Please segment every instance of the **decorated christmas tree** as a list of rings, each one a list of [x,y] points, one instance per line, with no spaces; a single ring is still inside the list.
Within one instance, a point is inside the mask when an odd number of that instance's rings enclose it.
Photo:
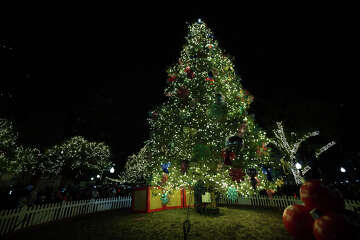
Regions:
[[[200,19],[195,23],[190,25],[186,41],[177,63],[167,70],[168,78],[164,94],[169,97],[166,102],[149,112],[150,137],[146,144],[147,165],[151,165],[151,176],[148,180],[148,185],[160,187],[158,193],[163,199],[167,193],[184,188],[199,189],[201,192],[221,193],[234,200],[238,195],[247,196],[255,194],[262,190],[274,191],[281,180],[273,177],[270,170],[273,163],[270,157],[270,148],[266,146],[270,141],[264,132],[256,125],[254,116],[247,113],[254,97],[242,87],[240,76],[236,72],[231,57],[224,53],[215,39],[213,32]],[[132,170],[130,181],[137,178]],[[139,176],[144,174],[139,170]]]

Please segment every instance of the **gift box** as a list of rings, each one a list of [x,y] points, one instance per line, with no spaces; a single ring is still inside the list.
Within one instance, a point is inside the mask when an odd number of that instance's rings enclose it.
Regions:
[[[194,193],[187,189],[176,190],[172,191],[173,192],[167,196],[169,201],[164,205],[158,195],[153,195],[153,192],[158,192],[159,188],[157,187],[144,187],[142,188],[137,188],[133,190],[132,195],[132,211],[140,213],[148,213],[152,212],[172,209],[177,208],[181,208],[194,207]]]

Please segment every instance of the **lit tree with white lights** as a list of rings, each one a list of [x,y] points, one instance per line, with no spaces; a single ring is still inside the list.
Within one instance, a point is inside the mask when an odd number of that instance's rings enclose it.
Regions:
[[[310,132],[306,134],[302,137],[298,138],[297,137],[295,132],[291,132],[292,139],[286,137],[283,127],[282,122],[276,122],[278,128],[273,130],[274,138],[270,141],[279,149],[277,150],[281,151],[285,158],[286,164],[292,173],[294,177],[296,184],[302,184],[304,180],[301,176],[300,171],[296,166],[296,154],[299,148],[300,144],[310,137],[319,135],[319,131]]]
[[[146,145],[136,154],[129,156],[127,162],[126,162],[124,171],[119,174],[117,179],[109,178],[110,180],[124,184],[124,183],[129,184],[145,184],[151,182],[151,170],[154,166],[154,164],[151,160],[148,144],[144,144]]]
[[[57,162],[61,167],[60,173],[62,176],[74,179],[80,179],[88,176],[92,174],[101,174],[105,171],[109,171],[112,166],[110,149],[105,143],[90,142],[80,136],[76,136],[66,141],[60,145],[56,145],[46,151],[46,155],[48,159],[53,162]]]
[[[16,147],[18,135],[16,131],[15,131],[12,123],[6,119],[0,119],[0,172],[13,172],[17,169],[18,165],[15,155],[16,155]]]

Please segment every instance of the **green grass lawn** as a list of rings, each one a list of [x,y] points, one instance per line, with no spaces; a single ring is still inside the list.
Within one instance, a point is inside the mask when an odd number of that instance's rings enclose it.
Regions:
[[[36,227],[18,232],[7,238],[9,239],[60,240],[86,239],[87,240],[108,240],[135,239],[139,240],[148,239],[174,240],[183,239],[183,230],[182,225],[186,217],[186,209],[176,209],[146,214],[134,214],[129,210],[121,210],[98,213],[92,215],[74,218],[58,223],[53,223]],[[285,230],[282,223],[282,212],[274,209],[263,209],[246,207],[236,208],[232,208],[220,207],[220,215],[211,217],[209,216],[201,216],[192,209],[190,211],[191,230],[188,239],[191,240],[206,239],[233,240],[237,239],[248,240],[260,240],[292,239]]]

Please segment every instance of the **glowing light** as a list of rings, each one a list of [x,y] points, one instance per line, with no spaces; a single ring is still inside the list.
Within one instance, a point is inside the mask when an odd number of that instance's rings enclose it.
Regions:
[[[111,166],[110,173],[114,173],[115,170],[113,166],[112,168]]]
[[[94,177],[91,177],[92,182],[94,179]]]
[[[198,20],[198,23],[202,23],[202,21],[200,17]]]
[[[100,175],[95,176],[99,179],[100,177]]]
[[[342,167],[340,169],[341,172],[345,173],[346,171],[346,169]]]
[[[297,169],[301,169],[302,167],[300,163],[296,163],[296,167]]]

